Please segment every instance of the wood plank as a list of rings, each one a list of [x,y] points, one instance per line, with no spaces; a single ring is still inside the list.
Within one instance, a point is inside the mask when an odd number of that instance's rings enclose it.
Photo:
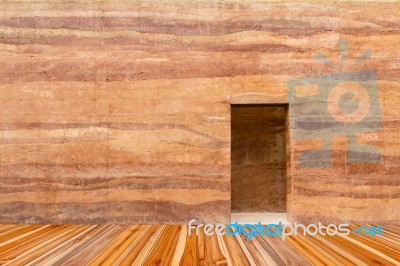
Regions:
[[[200,264],[199,253],[198,236],[192,230],[191,235],[187,236],[185,245],[185,249],[181,260],[180,265],[185,266],[196,266]]]
[[[345,158],[355,154],[366,159],[369,154],[353,148],[339,131],[350,126],[334,120],[326,111],[328,99],[321,99],[298,105],[291,103],[291,126],[289,170],[291,181],[288,191],[288,214],[293,220],[305,223],[315,221],[338,223],[342,221],[383,224],[396,223],[400,220],[400,138],[400,98],[399,1],[294,1],[272,0],[160,1],[150,0],[76,1],[15,0],[0,2],[0,223],[53,224],[184,224],[196,216],[206,221],[228,223],[231,209],[231,104],[287,104],[289,99],[287,85],[289,80],[341,73],[334,80],[342,83],[341,77],[352,73],[357,84],[366,77],[367,69],[377,74],[376,89],[371,92],[373,107],[380,107],[363,125],[356,137],[359,143],[371,145],[380,151],[381,159],[376,163],[348,163]],[[318,148],[322,138],[332,140],[333,163],[326,168],[303,168],[298,165],[300,154]],[[305,132],[296,137],[298,118],[304,118]],[[321,52],[332,64],[324,64],[315,57]],[[318,139],[309,139],[309,131],[322,132]],[[358,65],[358,60],[367,50],[371,56]],[[347,135],[357,134],[356,124]],[[342,40],[346,40],[346,58],[341,58],[345,51]],[[303,95],[313,91],[306,89]]]
[[[111,228],[107,226],[98,226],[94,225],[87,230],[67,240],[61,245],[49,250],[41,256],[30,262],[26,264],[28,266],[41,265],[45,263],[52,265],[56,263],[60,258],[66,258],[73,255],[75,249],[79,250],[78,246],[93,238],[93,236],[97,235],[101,235],[101,233]]]
[[[79,247],[79,250],[75,250],[73,255],[63,258],[59,258],[61,259],[56,262],[65,265],[88,264],[100,253],[112,242],[125,230],[126,226],[116,225],[111,226],[110,230],[105,231],[103,234],[95,235],[94,240],[86,244]]]
[[[34,247],[17,256],[10,262],[5,265],[25,265],[34,260],[53,248],[58,246],[62,244],[67,240],[77,235],[82,232],[86,231],[90,226],[86,225],[83,226],[69,227],[69,229],[63,232],[59,232],[52,236],[47,236],[47,239]]]
[[[181,226],[177,225],[168,225],[166,229],[160,237],[146,260],[144,265],[168,265],[172,264],[174,252],[180,235]]]
[[[142,265],[157,242],[160,236],[163,232],[165,230],[166,226],[152,226],[142,237],[138,243],[129,253],[127,257],[123,260],[122,259],[121,265]]]
[[[8,236],[4,241],[0,236],[0,246],[5,248],[0,254],[0,265],[74,265],[78,264],[95,265],[262,265],[266,264],[271,265],[400,265],[398,255],[400,244],[396,239],[387,237],[374,237],[358,236],[353,234],[349,236],[331,236],[327,235],[305,236],[300,231],[298,236],[288,236],[284,242],[280,237],[261,236],[257,235],[252,240],[248,240],[243,236],[231,236],[225,235],[221,237],[216,235],[207,236],[201,231],[200,235],[187,235],[187,226],[173,225],[133,225],[129,226],[113,225],[103,225],[99,226],[87,225],[54,225],[38,227],[21,225],[21,229],[27,227],[32,231],[20,230],[11,240]],[[388,226],[392,232],[385,235],[392,237],[400,237],[398,230]],[[17,232],[16,228],[12,226],[1,227],[6,231]]]
[[[311,265],[311,263],[291,246],[286,241],[282,241],[282,239],[278,236],[271,236],[265,235],[267,236],[262,236],[262,239],[268,247],[266,250],[270,249],[274,250],[273,251],[285,265]],[[272,230],[271,228],[271,232],[275,232]]]
[[[236,238],[237,237],[233,237],[226,235],[222,236],[226,246],[229,253],[228,256],[229,256],[232,263],[232,265],[250,265],[250,263],[242,249]]]

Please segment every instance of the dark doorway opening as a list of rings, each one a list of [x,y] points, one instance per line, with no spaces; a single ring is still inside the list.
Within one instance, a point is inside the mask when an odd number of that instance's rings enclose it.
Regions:
[[[232,213],[286,213],[287,205],[287,170],[286,160],[287,154],[286,150],[287,128],[287,105],[232,105],[231,112],[231,179],[232,185],[231,202],[231,209]]]

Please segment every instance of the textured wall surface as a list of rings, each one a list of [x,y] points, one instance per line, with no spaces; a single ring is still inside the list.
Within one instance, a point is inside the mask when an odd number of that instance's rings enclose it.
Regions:
[[[233,106],[231,114],[231,198],[232,212],[261,212],[286,213],[287,182],[286,167],[286,111],[285,107],[251,107]]]
[[[290,79],[332,73],[332,68],[314,58],[319,51],[336,65],[340,65],[339,39],[347,39],[346,66],[351,65],[369,48],[372,52],[370,58],[355,66],[354,70],[375,69],[382,117],[382,129],[358,136],[358,142],[371,144],[380,150],[382,157],[378,164],[346,164],[347,143],[345,137],[335,137],[332,144],[333,162],[331,168],[300,168],[298,164],[299,155],[303,150],[319,148],[321,144],[318,139],[290,141],[290,156],[288,208],[289,218],[298,221],[372,221],[381,223],[400,220],[400,122],[400,3],[313,3],[269,3],[261,1],[236,2],[232,1],[38,1],[1,1],[0,10],[0,222],[25,223],[175,223],[197,218],[207,221],[228,222],[230,210],[230,98],[236,95],[248,93],[260,94],[262,99],[287,98],[286,82]],[[323,120],[315,120],[319,127],[325,127]]]

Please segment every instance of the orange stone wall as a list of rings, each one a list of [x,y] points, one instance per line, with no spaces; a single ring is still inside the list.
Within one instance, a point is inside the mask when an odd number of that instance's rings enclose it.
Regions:
[[[382,128],[374,132],[359,135],[358,142],[372,145],[381,151],[381,161],[375,164],[346,164],[347,141],[344,136],[333,138],[333,162],[331,168],[298,168],[298,155],[306,149],[317,149],[322,145],[318,139],[298,141],[291,139],[288,175],[288,214],[291,221],[356,222],[386,223],[400,220],[400,48],[400,3],[289,2],[245,1],[38,1],[1,1],[0,9],[0,223],[184,223],[193,218],[208,222],[228,222],[231,208],[230,151],[230,105],[232,100],[250,103],[287,102],[287,80],[332,73],[332,68],[318,61],[315,56],[319,51],[336,65],[340,65],[339,40],[347,40],[346,64],[351,65],[369,48],[373,54],[357,66],[355,70],[372,69],[376,71]]]

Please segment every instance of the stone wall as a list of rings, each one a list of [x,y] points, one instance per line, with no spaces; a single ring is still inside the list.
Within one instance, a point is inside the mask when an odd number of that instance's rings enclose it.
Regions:
[[[260,102],[288,99],[287,81],[337,72],[371,69],[376,72],[381,128],[357,136],[357,142],[371,145],[379,150],[381,157],[377,163],[348,163],[345,158],[350,149],[344,136],[332,136],[332,145],[323,146],[321,140],[305,131],[298,133],[297,126],[307,127],[307,121],[291,120],[303,117],[290,110],[307,111],[304,104],[296,109],[289,107],[292,138],[289,143],[290,151],[288,175],[288,214],[291,221],[342,221],[383,223],[400,220],[400,138],[400,48],[400,3],[344,2],[318,2],[214,1],[36,1],[1,1],[0,10],[0,223],[184,223],[193,217],[209,222],[228,222],[231,205],[230,153],[231,99],[245,98]],[[305,150],[327,148],[326,156],[332,155],[332,165],[328,167],[299,167],[300,156]],[[316,114],[328,103],[310,102],[309,112]],[[314,117],[312,129],[328,127],[322,118]],[[341,60],[340,40],[347,40],[345,61]],[[368,59],[356,64],[358,60],[368,48],[372,51]],[[331,61],[331,66],[321,55],[317,58],[318,51]],[[316,158],[314,154],[307,153],[304,158]]]

